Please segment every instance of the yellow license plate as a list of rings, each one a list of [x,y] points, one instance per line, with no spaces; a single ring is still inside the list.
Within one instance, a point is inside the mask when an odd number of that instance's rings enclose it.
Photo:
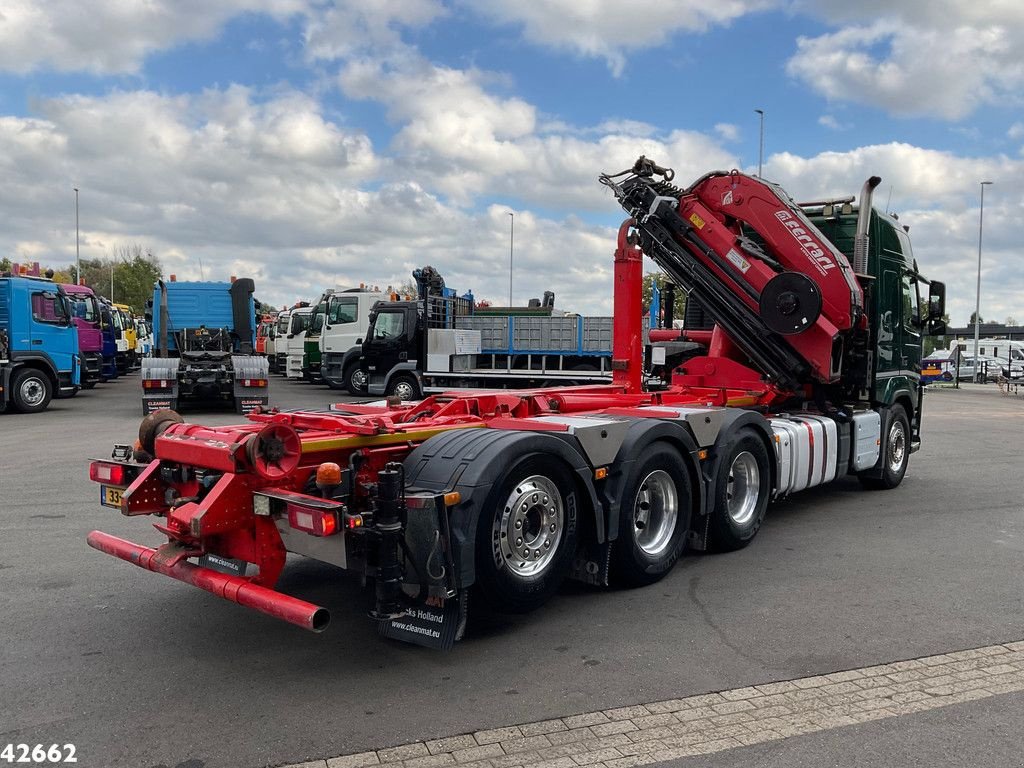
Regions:
[[[104,486],[101,486],[101,499],[100,503],[104,506],[121,509],[122,495],[125,489],[120,487]]]

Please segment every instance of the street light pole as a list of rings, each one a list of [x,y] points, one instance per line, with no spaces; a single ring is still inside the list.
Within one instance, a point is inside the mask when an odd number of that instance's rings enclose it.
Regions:
[[[509,278],[509,291],[508,306],[512,307],[513,270],[514,244],[514,212],[508,212],[510,219],[510,255]]]
[[[976,293],[976,306],[974,320],[974,337],[973,352],[974,372],[973,381],[978,384],[981,374],[981,368],[978,355],[980,331],[980,294],[983,224],[984,196],[985,186],[992,185],[992,181],[981,181],[980,187],[979,232],[978,257]]]
[[[76,232],[76,284],[81,284],[80,267],[79,225],[79,188],[73,188],[75,193]]]
[[[759,129],[759,148],[758,171],[758,178],[762,178],[763,155],[764,145],[764,111],[760,109],[753,110],[759,115],[760,128]]]

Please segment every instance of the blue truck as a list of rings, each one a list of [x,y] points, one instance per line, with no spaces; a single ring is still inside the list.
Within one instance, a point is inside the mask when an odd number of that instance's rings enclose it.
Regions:
[[[158,281],[154,288],[154,299],[148,303],[147,316],[153,326],[154,356],[142,361],[143,412],[147,415],[162,409],[175,409],[184,404],[219,406],[231,404],[237,413],[246,413],[269,403],[267,358],[253,354],[256,323],[253,280],[246,278],[234,279],[230,282],[177,282],[173,278],[169,281]]]
[[[0,412],[10,410],[25,413],[44,412],[53,397],[71,397],[77,393],[81,385],[81,362],[77,329],[73,323],[68,300],[60,285],[46,278],[0,275]]]

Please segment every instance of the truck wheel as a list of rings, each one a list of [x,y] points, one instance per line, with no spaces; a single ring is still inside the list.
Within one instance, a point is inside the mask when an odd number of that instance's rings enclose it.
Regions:
[[[421,395],[418,383],[412,375],[408,374],[400,374],[393,377],[389,383],[385,394],[397,396],[401,401],[410,401],[420,399]]]
[[[368,379],[366,373],[357,363],[353,363],[346,368],[344,374],[344,385],[346,390],[353,395],[363,395],[367,393]]]
[[[684,549],[686,532],[689,527],[691,504],[691,489],[690,480],[679,452],[661,442],[650,447],[644,459],[636,464],[624,486],[620,510],[618,538],[612,546],[613,567],[612,574],[623,586],[643,586],[656,582],[671,570]]]
[[[45,410],[52,399],[52,387],[49,378],[41,370],[26,368],[16,372],[11,381],[11,399],[14,410],[26,413],[37,413]]]
[[[910,436],[909,420],[903,407],[897,404],[890,409],[890,422],[887,434],[882,447],[882,477],[871,477],[862,474],[858,476],[863,487],[873,490],[886,490],[895,488],[900,485],[906,473],[910,454],[909,448]]]
[[[717,551],[730,551],[745,547],[755,537],[762,523],[769,499],[771,479],[768,454],[765,445],[753,430],[745,428],[737,432],[725,449],[717,468],[715,491],[709,522],[709,542]]]
[[[481,512],[477,528],[476,553],[477,585],[483,597],[482,604],[502,613],[524,613],[536,609],[548,600],[561,584],[571,564],[578,540],[577,500],[570,474],[563,464],[549,457],[531,453],[513,464],[495,484]]]

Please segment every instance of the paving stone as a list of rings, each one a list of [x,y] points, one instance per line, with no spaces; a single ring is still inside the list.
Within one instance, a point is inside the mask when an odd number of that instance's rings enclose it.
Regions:
[[[632,718],[631,721],[638,729],[643,730],[656,727],[668,725],[677,722],[676,718],[670,713],[664,713],[662,714],[654,714]]]
[[[380,750],[377,753],[380,763],[387,763],[403,761],[409,759],[422,756],[427,756],[429,753],[425,744],[421,742],[414,743]]]
[[[479,731],[473,734],[477,744],[482,745],[490,744],[508,739],[522,736],[521,732],[517,726],[511,726]]]
[[[414,758],[404,761],[403,768],[439,768],[446,765],[454,764],[455,760],[451,753],[442,753],[440,754],[430,755],[422,757]]]
[[[469,748],[457,750],[451,753],[457,762],[462,763],[472,762],[488,758],[504,756],[504,752],[499,744],[492,743]]]
[[[755,686],[756,689],[765,694],[774,694],[792,692],[800,689],[792,682],[788,681],[779,682],[764,684]]]
[[[621,707],[604,711],[605,716],[612,721],[625,720],[631,720],[635,718],[647,716],[651,714],[645,706],[636,705],[632,706]]]
[[[765,695],[753,686],[749,687],[720,692],[719,695],[728,700],[736,700],[756,698]]]
[[[622,721],[598,724],[590,726],[593,733],[597,736],[607,736],[637,730],[637,726],[630,721]]]
[[[591,738],[595,735],[589,727],[583,727],[557,732],[553,732],[546,735],[552,745],[566,744],[572,743]]]
[[[572,756],[577,765],[584,766],[594,765],[623,756],[614,748],[608,748],[600,750],[592,751]]]
[[[573,729],[586,726],[591,726],[609,722],[609,718],[602,712],[595,712],[576,715],[563,718],[563,721],[569,729]]]
[[[459,749],[473,747],[478,745],[473,735],[467,734],[457,736],[425,741],[428,751],[432,754],[436,754],[444,752],[449,752]]]
[[[350,755],[332,758],[326,761],[327,768],[365,768],[378,765],[380,761],[375,751],[370,751]]]
[[[523,737],[508,739],[500,742],[500,746],[502,747],[506,754],[538,750],[542,748],[550,747],[551,743],[545,735],[536,735],[538,736]]]

